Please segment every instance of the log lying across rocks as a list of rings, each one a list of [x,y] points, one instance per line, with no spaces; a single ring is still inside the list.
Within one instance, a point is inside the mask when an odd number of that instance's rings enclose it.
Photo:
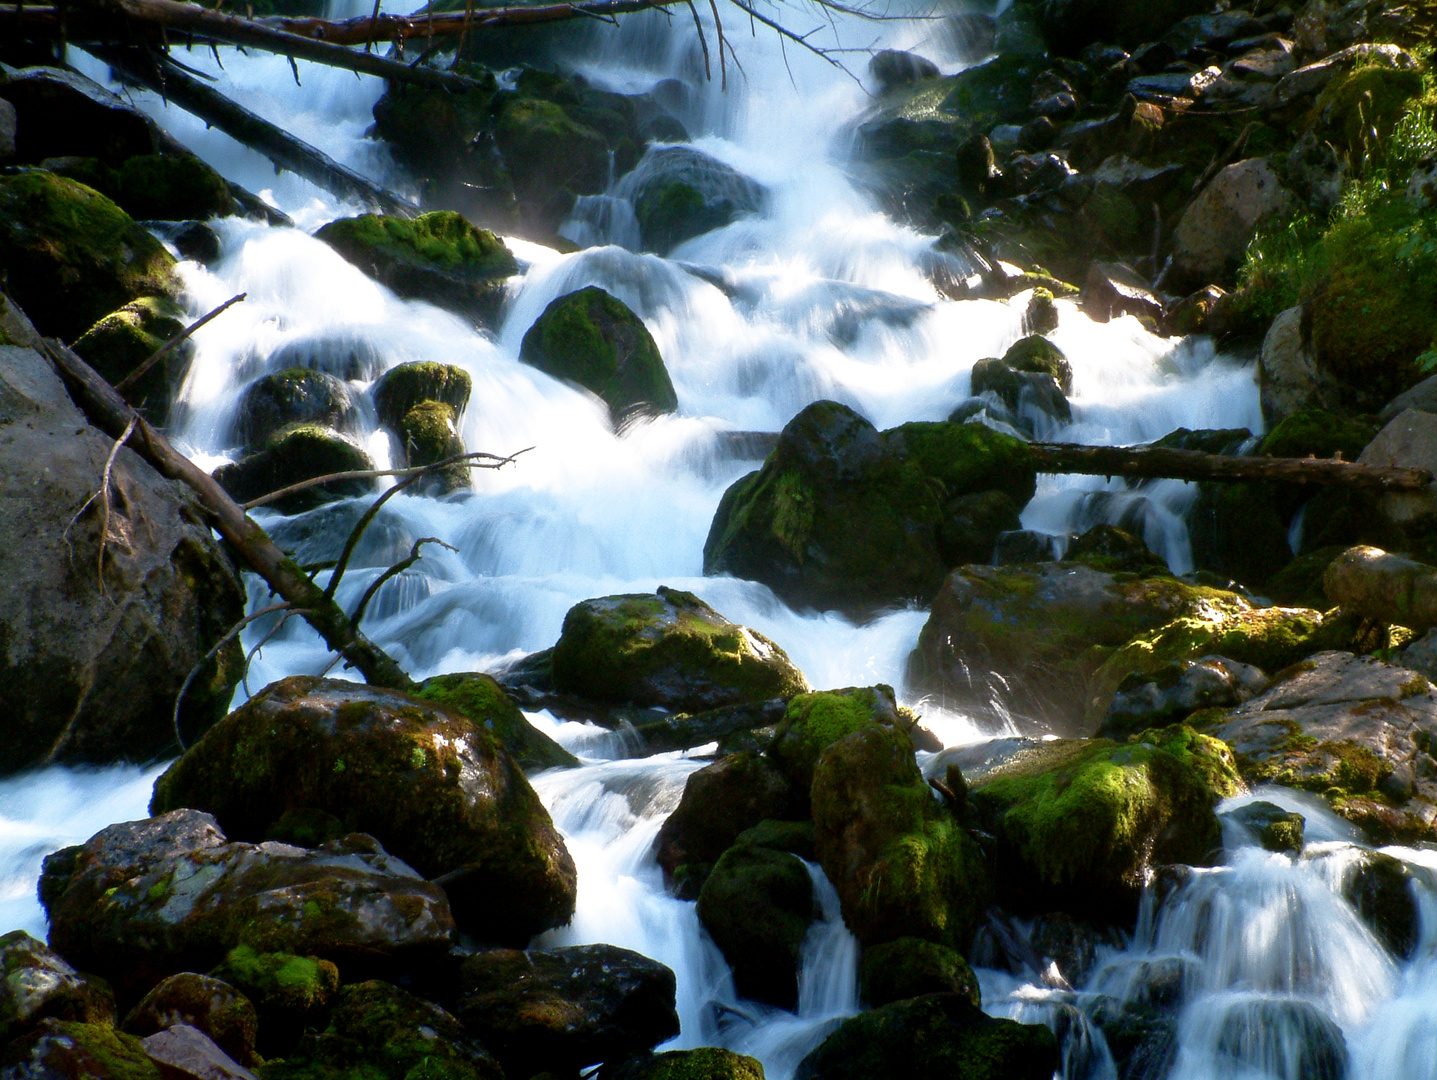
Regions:
[[[1157,446],[1115,447],[1054,443],[1033,443],[1028,446],[1038,472],[1228,482],[1267,482],[1348,487],[1381,491],[1419,491],[1427,489],[1434,479],[1432,473],[1422,469],[1365,465],[1334,459],[1231,456]]]
[[[1385,625],[1400,625],[1420,633],[1437,625],[1437,567],[1425,564],[1369,546],[1357,546],[1348,549],[1330,564],[1324,574],[1323,586],[1328,599],[1346,610]]]

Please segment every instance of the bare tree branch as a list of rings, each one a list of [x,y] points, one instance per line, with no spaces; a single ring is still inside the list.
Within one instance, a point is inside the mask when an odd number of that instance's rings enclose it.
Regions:
[[[115,385],[115,389],[121,392],[137,381],[170,352],[188,339],[194,333],[233,305],[246,299],[247,293],[241,293],[232,297],[191,324],[179,334],[169,340]]]
[[[331,482],[352,479],[373,479],[387,476],[407,478],[411,480],[446,467],[462,463],[471,468],[497,469],[513,462],[520,455],[533,447],[515,452],[507,457],[481,452],[473,452],[446,458],[429,465],[387,470],[356,470],[327,474],[309,479],[266,494],[243,504],[244,509],[251,510],[267,505],[289,495]],[[407,485],[407,481],[384,493],[386,497]]]
[[[456,548],[436,537],[423,537],[415,542],[408,557],[388,567],[365,591],[351,616],[355,626],[359,626],[370,602],[384,584],[405,571],[421,558],[421,549],[424,544],[436,543],[450,551],[457,551]]]

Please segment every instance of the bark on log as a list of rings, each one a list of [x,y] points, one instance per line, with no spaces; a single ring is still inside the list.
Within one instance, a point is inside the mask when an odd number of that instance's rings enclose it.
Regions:
[[[1385,625],[1400,625],[1421,633],[1437,624],[1437,568],[1369,546],[1357,546],[1348,549],[1328,566],[1323,579],[1324,590],[1329,600],[1347,610]]]
[[[1149,446],[1129,447],[1086,446],[1073,444],[1033,443],[1029,446],[1038,473],[1071,473],[1132,478],[1167,478],[1229,482],[1272,482],[1359,488],[1380,491],[1422,491],[1434,481],[1431,473],[1421,469],[1364,465],[1333,459],[1303,459],[1256,456],[1228,456],[1191,450]]]
[[[404,217],[417,216],[419,208],[357,174],[315,148],[262,119],[161,57],[131,48],[87,45],[86,50],[131,79],[154,90],[249,147],[269,158],[276,166],[293,172],[343,199],[355,199],[377,212]],[[150,61],[158,58],[158,68]]]
[[[63,344],[47,338],[43,348],[71,390],[71,394],[95,427],[118,439],[132,423],[135,427],[129,445],[161,473],[188,486],[213,518],[214,527],[275,592],[291,603],[323,637],[327,645],[354,666],[371,685],[410,691],[415,685],[394,659],[363,635],[341,608],[300,569],[210,476],[199,469],[135,412],[105,380]]]

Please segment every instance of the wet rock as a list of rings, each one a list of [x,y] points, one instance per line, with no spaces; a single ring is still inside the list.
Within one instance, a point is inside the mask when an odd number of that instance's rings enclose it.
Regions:
[[[9,162],[16,154],[17,116],[15,108],[8,100],[0,99],[0,162]]]
[[[204,1033],[190,1025],[179,1024],[141,1039],[141,1045],[147,1056],[159,1066],[162,1075],[171,1080],[255,1080],[254,1074],[239,1064]]]
[[[1422,919],[1413,870],[1403,861],[1383,852],[1366,851],[1344,880],[1343,894],[1389,952],[1401,959],[1411,959],[1419,943]]]
[[[982,1003],[977,977],[959,952],[948,947],[914,937],[901,937],[865,950],[860,964],[859,975],[860,998],[872,1009],[895,1002],[934,993],[956,994],[976,1006]]]
[[[769,759],[751,751],[728,755],[690,775],[677,808],[663,822],[655,842],[657,860],[680,899],[696,899],[712,867],[741,833],[767,819],[785,817],[793,800],[790,782]]]
[[[940,73],[938,67],[931,61],[914,53],[895,50],[882,50],[872,55],[867,67],[869,75],[879,87],[880,92],[885,92],[895,87],[937,77]]]
[[[73,343],[74,351],[110,383],[118,385],[171,339],[183,332],[186,326],[184,309],[167,297],[142,297],[101,319]],[[154,424],[163,424],[187,374],[194,347],[187,341],[169,351],[160,362],[126,388],[126,399]]]
[[[545,1070],[560,1073],[601,1062],[616,1062],[647,1050],[679,1033],[679,1021],[675,1008],[675,978],[672,970],[635,952],[600,944],[562,948],[547,952],[500,950],[482,953],[465,960],[461,970],[461,991],[457,1011],[465,1026],[495,1055],[509,1075],[530,1076]]]
[[[632,416],[669,413],[677,410],[677,397],[655,342],[640,318],[618,299],[594,285],[554,299],[523,337],[519,358],[556,378],[574,382],[597,395],[607,404],[616,424]]]
[[[1004,492],[990,491],[961,496],[948,502],[944,507],[938,535],[940,553],[946,564],[951,566],[986,562],[991,559],[1000,534],[1020,528],[1019,508],[1015,501]]]
[[[292,423],[311,423],[342,430],[353,417],[354,405],[348,386],[336,376],[306,368],[290,368],[260,377],[246,388],[240,399],[235,435],[248,454],[260,451],[274,434]]]
[[[614,193],[631,200],[644,249],[665,253],[689,239],[729,224],[741,216],[761,213],[769,195],[762,185],[705,153],[686,146],[651,146],[632,172],[619,180]]]
[[[812,802],[819,862],[838,893],[845,923],[866,948],[907,935],[960,949],[966,946],[991,895],[991,885],[982,851],[951,813],[935,800],[918,769],[910,740],[899,730],[875,725],[842,737],[824,750],[813,773]]]
[[[169,241],[174,244],[181,258],[193,260],[203,265],[208,266],[218,261],[222,254],[222,246],[219,236],[211,227],[200,221],[191,221],[182,223],[168,234]]]
[[[659,753],[698,747],[717,740],[721,752],[728,753],[747,748],[760,750],[766,747],[774,726],[783,717],[787,703],[782,697],[764,701],[708,710],[694,714],[681,713],[674,716],[634,725],[650,753]],[[730,740],[742,745],[729,746]]]
[[[1265,850],[1289,854],[1295,857],[1301,853],[1304,844],[1305,818],[1299,813],[1286,811],[1272,803],[1263,800],[1246,804],[1221,816],[1235,821],[1251,833]]]
[[[464,411],[471,395],[472,381],[468,373],[457,366],[427,361],[399,364],[385,372],[370,390],[380,423],[397,431],[405,416],[418,405],[434,401],[448,406],[458,415]]]
[[[1074,988],[1084,984],[1096,961],[1097,947],[1101,944],[1122,946],[1121,935],[1104,936],[1090,924],[1077,920],[1063,912],[1050,912],[1040,916],[1035,920],[1030,937],[1030,945],[1045,982],[1061,987]]]
[[[1128,315],[1157,319],[1163,315],[1163,304],[1151,291],[1148,285],[1135,271],[1123,264],[1095,262],[1090,266],[1080,302],[1083,309],[1094,321],[1105,322],[1117,317]]]
[[[695,1077],[701,1080],[764,1080],[764,1069],[757,1059],[714,1047],[704,1047],[699,1049],[640,1055],[614,1067],[606,1066],[598,1075],[600,1080],[688,1080]]]
[[[1177,1055],[1177,1022],[1168,1012],[1132,1003],[1119,1004],[1109,999],[1094,1011],[1094,1019],[1108,1045],[1118,1076],[1123,1080],[1157,1080],[1170,1074]]]
[[[1021,504],[1032,496],[1033,475],[1023,442],[976,424],[909,424],[881,433],[851,409],[833,402],[819,402],[805,408],[785,428],[763,468],[737,481],[722,498],[705,544],[704,573],[728,572],[764,582],[793,604],[832,606],[858,612],[910,598],[929,598],[943,574],[936,529],[943,505],[951,498],[980,491],[1003,490]]]
[[[939,590],[910,662],[910,678],[956,707],[991,712],[998,703],[1018,716],[1040,718],[1061,730],[1078,728],[1091,681],[1103,661],[1092,646],[1116,647],[1179,616],[1209,616],[1246,610],[1247,604],[1233,593],[1186,584],[1164,576],[1134,578],[1102,572],[1078,563],[1014,565],[1010,566],[966,566],[952,572]]]
[[[420,1076],[441,1076],[458,1080],[503,1080],[504,1071],[477,1038],[443,1008],[388,982],[372,980],[346,986],[340,993],[324,1030],[307,1033],[296,1051],[279,1064],[265,1067],[265,1078],[349,1077],[360,1073],[381,1080],[400,1080]]]
[[[1266,159],[1252,158],[1224,167],[1193,200],[1181,217],[1173,235],[1173,271],[1195,285],[1226,278],[1237,265],[1258,227],[1264,222],[1291,209],[1292,198]]]
[[[1200,709],[1236,707],[1267,688],[1269,680],[1260,669],[1219,656],[1205,656],[1195,660],[1179,660],[1156,670],[1129,674],[1118,686],[1097,733],[1102,737],[1123,738],[1148,728],[1180,721]]]
[[[288,808],[315,808],[336,815],[348,829],[370,833],[426,876],[446,875],[445,890],[460,924],[483,940],[522,943],[535,933],[567,922],[575,909],[576,871],[564,843],[520,769],[491,731],[458,713],[399,692],[310,677],[291,677],[268,687],[214,727],[156,782],[152,812],[188,805],[208,809],[234,837],[259,839]]]
[[[809,690],[807,681],[779,647],[763,635],[728,621],[692,593],[661,587],[656,594],[630,594],[584,601],[568,611],[553,657],[553,678],[556,689],[598,701],[696,711],[792,695]]]
[[[463,715],[475,725],[489,731],[527,774],[554,767],[575,767],[579,760],[552,739],[533,726],[493,677],[482,673],[452,673],[433,677],[421,683],[416,696]]]
[[[24,931],[14,930],[0,937],[0,971],[5,979],[0,984],[0,1046],[18,1038],[48,1018],[85,1024],[110,1025],[115,1019],[114,996],[104,980],[80,974],[60,956]]]
[[[986,393],[994,393],[1030,433],[1035,430],[1030,414],[1035,412],[1051,423],[1067,423],[1071,421],[1071,410],[1067,399],[1052,376],[1044,373],[1030,373],[1015,371],[1001,360],[990,358],[976,361],[971,373],[972,393],[976,396]]]
[[[147,296],[175,298],[181,289],[174,271],[174,261],[162,244],[109,199],[90,188],[47,172],[35,170],[0,178],[0,268],[13,295],[42,333],[73,342],[104,316],[134,300]]]
[[[1217,1036],[1217,1051],[1243,1065],[1269,1069],[1277,1075],[1301,1076],[1306,1080],[1339,1080],[1347,1075],[1348,1053],[1342,1030],[1314,1006],[1305,1000],[1249,998],[1225,1006]]]
[[[228,843],[211,816],[192,810],[179,810],[159,817],[107,827],[74,853],[46,860],[41,894],[51,923],[51,939],[61,952],[110,979],[126,995],[148,987],[169,974],[212,967],[235,945],[318,954],[359,967],[408,953],[415,955],[447,948],[455,929],[442,889],[419,878],[408,866],[385,853],[372,838],[357,834],[312,851],[275,844]]]
[[[294,1050],[306,1029],[321,1027],[325,1024],[329,1008],[339,989],[339,971],[333,962],[311,955],[302,956],[283,952],[259,952],[245,944],[229,951],[210,975],[242,990],[252,1002],[259,1021],[257,1048],[267,1057],[286,1056]]]
[[[98,158],[116,167],[132,156],[153,154],[157,149],[152,123],[131,104],[77,72],[54,67],[31,67],[13,73],[0,86],[0,95],[16,110],[15,155],[18,161],[33,164],[52,157],[75,155]]]
[[[934,1080],[953,1076],[1048,1080],[1059,1064],[1057,1045],[1049,1028],[989,1017],[961,995],[932,994],[875,1008],[847,1020],[798,1065],[795,1080],[858,1080],[885,1075],[899,1075],[919,1080]]]
[[[483,328],[496,326],[506,289],[505,280],[519,271],[517,262],[499,236],[470,224],[462,215],[452,211],[435,211],[411,220],[370,214],[331,221],[314,234],[347,260],[403,298],[426,301],[464,316]]]
[[[130,157],[116,171],[116,190],[111,197],[136,220],[202,220],[234,213],[235,201],[224,178],[196,155],[188,152],[168,152]]]
[[[1146,732],[1126,745],[1103,740],[1057,740],[1026,751],[971,785],[970,800],[981,822],[998,838],[999,896],[1016,909],[1056,910],[1106,923],[1120,923],[1136,915],[1138,898],[1154,866],[1167,861],[1206,866],[1220,851],[1220,829],[1214,810],[1218,800],[1242,789],[1230,749],[1222,743],[1182,725]]]
[[[1245,779],[1252,783],[1277,783],[1322,794],[1335,811],[1383,842],[1432,838],[1437,820],[1437,771],[1428,764],[1437,726],[1437,690],[1420,674],[1373,658],[1340,651],[1318,652],[1278,675],[1268,690],[1228,714],[1211,718],[1204,728],[1234,747]]]
[[[308,480],[334,473],[371,470],[375,466],[366,451],[337,431],[318,423],[300,422],[287,425],[270,435],[261,449],[234,463],[220,466],[213,474],[216,481],[238,502],[246,502]],[[291,514],[310,509],[329,501],[362,495],[372,489],[373,480],[361,478],[334,480],[282,497],[271,504],[275,509]]]
[[[233,986],[215,977],[189,972],[183,972],[164,979],[146,994],[125,1017],[122,1027],[125,1032],[143,1039],[177,1025],[186,1025],[201,1032],[231,1058],[245,1067],[255,1063],[254,1053],[259,1021],[255,1008],[248,998]]]
[[[1026,333],[1040,335],[1049,333],[1057,329],[1059,324],[1059,315],[1055,302],[1054,294],[1048,289],[1039,287],[1034,289],[1023,315],[1023,327]]]
[[[0,500],[9,509],[0,518],[0,551],[6,552],[0,590],[0,712],[6,716],[6,738],[0,741],[0,775],[44,763],[147,761],[172,751],[176,697],[188,674],[243,613],[243,588],[194,500],[126,447],[113,457],[109,518],[100,577],[102,502],[94,498],[114,440],[88,424],[46,359],[30,349],[0,343]],[[180,728],[192,738],[221,714],[238,679],[243,654],[236,643],[199,669],[182,704]],[[15,317],[0,330],[0,340],[32,340],[30,327],[6,300],[2,306]]]
[[[1229,294],[1219,286],[1207,285],[1164,309],[1160,332],[1170,335],[1185,336],[1196,334],[1216,332],[1221,302]]]
[[[1112,525],[1100,524],[1094,526],[1072,540],[1065,554],[1067,561],[1083,563],[1093,569],[1109,573],[1150,573],[1154,570],[1166,573],[1166,563],[1139,538],[1126,530]]]
[[[1030,333],[1016,342],[1006,350],[1002,362],[1015,371],[1033,374],[1045,374],[1053,378],[1063,395],[1072,393],[1072,373],[1071,366],[1062,350],[1047,338],[1038,333]]]
[[[731,966],[736,990],[743,997],[793,1011],[797,1011],[800,950],[814,913],[813,883],[807,868],[795,855],[745,843],[728,849],[718,860],[699,893],[697,916]]]
[[[161,1080],[162,1074],[144,1050],[139,1040],[103,1024],[48,1019],[24,1036],[0,1050],[0,1074],[8,1080],[50,1080],[61,1077],[114,1078],[121,1080]]]
[[[934,736],[921,727],[915,713],[897,704],[893,689],[884,683],[872,687],[836,689],[801,695],[791,700],[767,752],[793,783],[795,791],[801,795],[809,790],[816,766],[824,750],[843,737],[862,730],[887,729],[899,732],[915,747],[927,750],[941,749]]]

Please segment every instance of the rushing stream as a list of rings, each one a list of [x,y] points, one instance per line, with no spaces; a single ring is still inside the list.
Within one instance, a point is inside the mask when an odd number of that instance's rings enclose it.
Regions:
[[[819,688],[890,682],[950,746],[998,735],[904,695],[904,666],[927,612],[902,609],[859,626],[838,615],[791,610],[758,583],[701,576],[702,548],[720,494],[756,462],[735,457],[724,431],[777,431],[804,405],[825,397],[849,404],[880,426],[944,418],[968,393],[970,367],[1019,339],[1026,293],[1007,303],[941,300],[927,276],[934,239],[889,220],[846,173],[850,125],[871,100],[854,78],[771,34],[730,30],[742,70],[705,84],[691,21],[648,13],[613,28],[593,23],[572,64],[598,86],[633,93],[675,77],[696,88],[684,120],[698,147],[769,188],[766,212],[684,243],[666,259],[624,249],[630,226],[611,200],[584,200],[565,234],[601,245],[568,256],[518,240],[510,244],[522,263],[493,340],[432,305],[400,300],[303,231],[355,211],[147,93],[132,98],[213,165],[290,213],[299,229],[278,229],[234,218],[216,222],[224,257],[210,268],[181,264],[195,315],[243,290],[249,298],[201,331],[171,436],[207,469],[234,457],[233,420],[242,388],[265,373],[303,364],[365,384],[395,364],[422,359],[461,365],[474,380],[462,434],[468,448],[524,455],[502,471],[476,472],[474,492],[448,498],[393,498],[339,592],[346,607],[420,536],[447,542],[379,592],[364,628],[415,676],[489,668],[554,643],[567,608],[586,597],[674,586],[695,591],[727,617],[773,637]],[[1079,988],[1054,988],[1040,971],[980,971],[989,1011],[1053,1025],[1065,1038],[1065,1076],[1116,1076],[1103,1036],[1084,1017],[1103,1002],[1150,993],[1154,965],[1178,965],[1182,1000],[1174,1078],[1318,1077],[1321,1039],[1339,1029],[1354,1077],[1390,1080],[1437,1078],[1437,918],[1427,917],[1414,961],[1403,964],[1385,951],[1340,894],[1355,849],[1341,822],[1304,803],[1312,845],[1295,861],[1229,835],[1226,862],[1149,901],[1133,938],[1106,947]],[[621,738],[541,714],[532,719],[585,759],[585,767],[534,778],[580,869],[576,918],[538,945],[609,941],[664,961],[678,973],[681,1046],[723,1044],[763,1059],[771,1080],[783,1080],[840,1017],[857,1011],[857,944],[842,926],[834,891],[813,867],[822,913],[805,943],[798,1016],[737,999],[723,958],[701,932],[692,904],[667,897],[650,843],[700,760],[673,755],[626,761]],[[1099,326],[1065,302],[1053,338],[1073,363],[1073,423],[1051,433],[1069,442],[1135,443],[1187,428],[1262,428],[1252,370],[1215,354],[1209,343],[1158,339],[1130,318]],[[521,336],[552,298],[592,283],[638,311],[654,335],[678,393],[679,412],[614,432],[601,403],[517,361]],[[142,817],[156,768],[53,769],[0,782],[0,927],[45,931],[33,890],[41,856],[115,821]],[[356,170],[401,191],[407,186],[379,144],[363,138],[381,82],[301,62],[298,86],[285,58],[225,53],[184,58],[217,78],[219,87]],[[1168,481],[1128,494],[1121,481],[1046,477],[1023,515],[1024,527],[1061,536],[1128,513],[1177,573],[1192,569],[1182,513],[1193,489]],[[282,675],[325,671],[331,658],[301,620],[251,627],[248,646],[274,631],[248,671],[253,690]],[[916,49],[950,72],[959,66],[929,20],[838,21],[842,44]],[[346,533],[355,511],[342,503],[293,519],[260,515],[279,537],[313,555]],[[1437,915],[1437,855],[1395,851],[1423,868],[1422,914]],[[359,434],[379,463],[392,460],[387,436],[361,414]],[[828,16],[796,6],[789,15],[806,30]],[[104,81],[106,68],[76,53],[75,65]]]

